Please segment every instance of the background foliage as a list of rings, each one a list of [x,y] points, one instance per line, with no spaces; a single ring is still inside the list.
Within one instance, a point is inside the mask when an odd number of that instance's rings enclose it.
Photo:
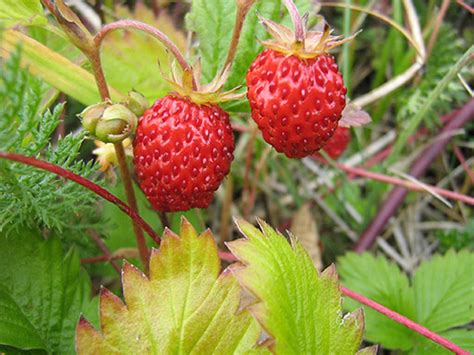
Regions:
[[[303,205],[311,212],[297,222],[312,227],[302,235],[316,265],[328,265],[336,260],[343,284],[428,327],[469,350],[474,351],[469,323],[473,321],[472,287],[473,243],[473,208],[453,201],[449,207],[430,194],[411,193],[383,232],[373,254],[345,254],[377,214],[391,186],[378,181],[354,178],[335,167],[308,159],[292,161],[270,149],[253,127],[245,100],[225,104],[235,128],[236,147],[233,168],[208,211],[194,210],[169,215],[169,227],[178,233],[182,214],[200,231],[210,227],[220,248],[225,248],[225,242],[240,237],[229,216],[261,217],[282,231],[291,227]],[[0,161],[0,353],[28,352],[74,353],[74,330],[81,312],[99,330],[100,285],[123,297],[120,278],[110,263],[89,263],[90,259],[105,252],[96,242],[101,240],[113,255],[124,256],[139,267],[131,223],[117,207],[99,200],[83,188],[45,172],[24,165]],[[89,63],[36,1],[3,0],[0,8],[0,149],[45,159],[93,180],[124,199],[121,182],[113,171],[102,174],[93,154],[94,142],[86,139],[75,116],[86,106],[100,101]],[[425,48],[435,39],[425,65],[408,83],[363,108],[371,114],[374,123],[352,130],[352,141],[340,161],[386,175],[405,173],[421,150],[434,141],[448,118],[441,116],[468,102],[473,76],[471,66],[453,71],[455,63],[468,52],[474,33],[468,12],[452,1],[440,23],[440,1],[414,1]],[[103,0],[103,11],[94,10],[89,24],[94,32],[94,22],[130,18],[146,22],[166,32],[194,64],[200,57],[204,84],[212,79],[225,60],[235,18],[236,2],[227,0],[158,1],[160,9],[158,16],[153,13],[153,1],[123,1],[114,8],[113,1]],[[322,340],[309,313],[307,301],[318,303],[316,290],[324,283],[332,295],[325,295],[334,313],[340,312],[339,296],[331,269],[318,278],[298,243],[292,249],[281,236],[265,227],[271,237],[259,244],[251,238],[240,252],[261,255],[260,261],[242,258],[249,268],[260,265],[244,284],[267,300],[253,310],[281,310],[297,328],[303,324],[312,343]],[[398,30],[373,15],[322,6],[321,12],[339,35],[364,30],[353,41],[334,52],[353,100],[405,72],[414,63],[416,52]],[[119,101],[132,87],[145,94],[150,103],[170,90],[161,73],[169,73],[172,62],[163,47],[155,40],[135,32],[115,32],[104,41],[102,60],[113,99]],[[473,194],[471,139],[474,127],[470,122],[458,133],[421,179],[425,182],[468,195]],[[262,49],[259,41],[267,37],[255,13],[289,25],[290,21],[281,1],[258,0],[248,15],[226,89],[245,84],[246,69]],[[379,343],[387,352],[446,353],[442,348],[367,308],[365,341]],[[406,9],[402,1],[353,0],[344,3],[371,8],[411,31]],[[140,214],[157,232],[162,232],[161,220],[138,192]],[[260,321],[276,339],[295,334],[291,329],[283,329],[270,318]],[[296,0],[299,10],[310,12],[311,25],[317,10],[312,0]],[[351,311],[360,305],[346,299],[344,305]],[[297,334],[285,344],[299,344]],[[441,83],[446,84],[438,95],[432,96]],[[248,227],[249,234],[261,235],[260,231]],[[340,316],[326,319],[339,324]],[[320,307],[314,314],[323,317]],[[398,138],[398,149],[391,149]]]

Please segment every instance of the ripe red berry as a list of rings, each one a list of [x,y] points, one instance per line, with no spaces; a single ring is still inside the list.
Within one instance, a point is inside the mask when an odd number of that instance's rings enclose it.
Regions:
[[[154,209],[164,212],[181,211],[196,207],[205,208],[212,202],[213,194],[229,171],[233,159],[234,141],[228,114],[215,104],[196,104],[186,97],[175,95],[169,95],[161,99],[157,100],[151,108],[147,110],[139,120],[135,139],[133,144],[134,152],[134,163],[140,186]]]
[[[322,148],[331,158],[335,160],[339,158],[343,154],[347,147],[351,139],[350,131],[347,127],[339,126],[334,133],[325,146]],[[316,154],[320,157],[319,153]]]
[[[294,55],[289,56],[272,49],[267,49],[256,58],[247,74],[248,96],[253,118],[262,132],[263,138],[277,150],[292,158],[301,158],[314,153],[326,144],[336,129],[346,102],[346,90],[344,86],[342,77],[332,56],[328,54],[322,54],[314,58],[304,59]]]

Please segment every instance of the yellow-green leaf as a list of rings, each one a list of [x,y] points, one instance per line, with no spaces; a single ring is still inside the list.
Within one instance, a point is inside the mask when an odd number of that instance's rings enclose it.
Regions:
[[[165,233],[160,249],[153,251],[150,261],[150,278],[146,277],[132,265],[126,263],[123,269],[122,280],[125,303],[109,291],[103,288],[100,297],[100,309],[101,327],[100,331],[96,330],[84,319],[80,320],[77,330],[76,346],[79,354],[108,354],[112,353],[135,354],[153,353],[158,354],[240,354],[253,349],[260,334],[260,329],[257,323],[246,310],[239,310],[240,296],[240,288],[232,273],[225,271],[219,275],[220,267],[216,244],[210,231],[206,231],[199,236],[190,223],[182,219],[180,237],[168,230]]]
[[[39,0],[2,0],[0,7],[0,27],[8,27],[16,25],[43,25],[47,24],[47,20],[43,13],[43,9]]]
[[[0,56],[8,58],[16,49],[20,45],[22,49],[21,65],[26,68],[33,74],[41,78],[46,82],[57,89],[74,98],[85,105],[89,105],[100,101],[100,99],[93,75],[87,71],[56,52],[51,50],[42,44],[20,32],[15,30],[6,30],[1,33],[0,52]],[[118,100],[123,96],[117,91],[111,88],[110,89],[113,100]]]
[[[260,302],[252,306],[250,310],[266,331],[273,339],[272,350],[278,354],[356,354],[362,339],[364,323],[362,311],[360,310],[342,317],[342,299],[336,270],[332,265],[319,275],[306,251],[295,237],[291,237],[291,246],[282,235],[263,222],[260,230],[245,221],[237,221],[238,227],[246,238],[229,243],[229,248],[244,266],[234,266],[234,272],[241,285],[255,295]]]

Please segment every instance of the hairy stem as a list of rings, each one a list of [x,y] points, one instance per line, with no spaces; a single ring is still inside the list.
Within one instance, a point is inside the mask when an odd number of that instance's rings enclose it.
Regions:
[[[258,127],[254,125],[250,134],[248,143],[247,144],[247,148],[245,164],[245,170],[243,180],[243,200],[245,201],[243,215],[245,219],[249,219],[250,214],[251,210],[249,210],[250,186],[250,170],[251,170],[254,153],[254,146],[258,131]]]
[[[225,191],[221,209],[220,228],[219,237],[220,235],[219,244],[221,248],[225,248],[225,243],[230,239],[231,233],[231,227],[230,227],[232,211],[231,212],[232,207],[234,187],[233,178],[232,174],[229,174],[224,183],[224,191]]]
[[[359,168],[351,167],[340,163],[336,163],[336,167],[348,173],[369,178],[375,180],[403,187],[412,191],[425,191],[438,194],[439,195],[451,199],[469,204],[474,206],[474,198],[466,195],[461,194],[456,192],[425,184],[419,184],[412,182],[381,174],[369,171]]]
[[[90,62],[99,92],[99,93],[103,101],[110,99],[110,94],[102,67],[101,62],[99,47],[97,47],[90,53],[85,53],[88,58]]]
[[[124,186],[128,202],[132,209],[138,212],[138,207],[129,170],[127,164],[125,153],[122,142],[114,144],[115,151],[117,156],[117,161],[118,161],[122,179]],[[136,238],[137,244],[139,251],[141,260],[145,270],[145,273],[148,274],[149,262],[149,255],[142,229],[141,229],[139,225],[133,222],[133,227]]]
[[[112,254],[102,239],[95,230],[91,230],[87,232],[91,238],[102,252],[103,252],[107,259],[106,261],[109,261],[111,265],[118,274],[120,275],[120,267],[117,262],[117,261],[112,259]]]
[[[75,33],[71,40],[75,46],[83,52],[90,61],[98,89],[103,101],[110,100],[110,94],[102,67],[100,56],[100,41],[88,41],[89,37],[80,36]],[[124,150],[122,143],[117,143],[114,145],[121,173],[122,179],[130,208],[138,213],[138,209],[130,175],[128,168]],[[133,222],[133,226],[135,233],[138,247],[140,251],[141,260],[146,273],[148,270],[148,253],[142,229],[139,224]],[[43,4],[50,10],[57,19],[60,24],[65,21],[56,11],[55,7],[50,0],[43,0]],[[80,26],[80,23],[75,24]]]
[[[242,30],[245,19],[251,7],[255,2],[257,0],[237,0],[237,7],[236,18],[231,41],[223,69],[225,70],[229,70],[235,58],[236,53]]]
[[[160,244],[160,237],[154,232],[153,228],[144,221],[135,210],[131,208],[125,203],[117,197],[93,182],[81,176],[54,164],[38,159],[18,154],[5,152],[0,152],[0,159],[5,159],[14,161],[39,168],[51,172],[68,180],[73,181],[81,185],[108,201],[116,205],[124,212],[129,215],[132,220],[143,228],[157,244]]]
[[[166,212],[163,212],[159,211],[158,214],[163,230],[167,227],[169,228],[170,226],[169,220],[167,215]]]
[[[131,208],[138,212],[138,207],[130,173],[128,167],[125,153],[122,142],[113,144],[116,154],[122,180],[126,194],[128,203]],[[90,61],[94,74],[97,86],[101,96],[104,101],[110,99],[110,95],[101,63],[100,54],[100,48],[97,44],[93,51],[86,53]],[[140,254],[140,258],[146,274],[148,274],[149,262],[149,255],[142,229],[138,224],[133,223],[133,228],[137,244]]]
[[[415,322],[398,313],[391,310],[351,290],[341,286],[341,291],[344,295],[353,299],[369,307],[382,314],[412,330],[451,351],[457,354],[465,355],[469,355],[468,351],[464,350],[455,344],[443,337],[435,333]]]
[[[192,69],[185,59],[183,55],[175,44],[170,40],[168,36],[159,30],[152,26],[138,21],[130,20],[120,20],[106,25],[95,35],[94,41],[97,48],[100,48],[104,38],[110,32],[119,29],[129,30],[134,29],[145,32],[159,40],[174,56],[184,72],[190,73],[192,76],[193,88],[197,89],[197,84],[193,75],[192,74]]]
[[[299,43],[301,43],[304,47],[305,35],[305,31],[303,21],[295,4],[292,0],[284,0],[284,3],[291,17],[294,26],[295,34],[295,40]]]
[[[350,43],[344,43],[342,50],[342,56],[343,60],[342,65],[342,72],[346,88],[347,88],[347,96],[351,98],[352,87],[351,82],[351,78]],[[345,8],[344,11],[343,33],[344,37],[350,36],[351,26],[351,8]],[[346,4],[350,4],[350,0],[346,0]]]

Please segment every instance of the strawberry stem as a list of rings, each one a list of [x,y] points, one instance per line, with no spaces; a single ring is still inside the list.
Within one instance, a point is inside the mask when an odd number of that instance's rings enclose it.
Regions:
[[[170,39],[167,35],[154,27],[142,22],[131,20],[121,20],[105,25],[96,35],[94,39],[95,44],[99,49],[103,40],[109,32],[119,29],[126,29],[124,30],[134,29],[145,32],[159,40],[174,56],[184,72],[188,72],[192,73],[192,69],[188,62],[185,59],[183,55],[175,44]],[[193,89],[197,90],[197,84],[193,74],[192,81]]]
[[[239,41],[244,22],[247,15],[250,9],[256,0],[237,0],[237,7],[236,18],[231,42],[225,62],[223,70],[229,70],[232,64],[236,54]]]
[[[103,101],[110,99],[110,95],[101,63],[100,54],[100,45],[101,39],[96,43],[96,38],[92,39],[89,32],[75,32],[73,29],[72,34],[68,32],[69,26],[64,26],[64,23],[69,23],[63,17],[50,0],[42,0],[44,4],[55,17],[58,23],[63,25],[63,30],[67,33],[70,38],[72,43],[85,54],[90,61],[97,86]],[[135,193],[133,189],[132,182],[128,168],[124,150],[122,143],[116,143],[114,145],[121,173],[122,179],[126,193],[129,205],[134,211],[138,211],[138,206],[136,202]],[[149,261],[149,256],[142,230],[138,223],[133,223],[137,244],[139,248],[142,263],[146,273],[148,273]],[[79,23],[80,19],[77,19],[76,25],[84,25]]]
[[[122,142],[114,144],[117,160],[119,163],[119,167],[127,198],[129,205],[136,211],[138,211],[138,205],[136,199],[131,176],[128,168],[127,163],[125,152]],[[136,238],[139,251],[142,263],[147,274],[148,274],[149,262],[149,255],[142,229],[140,227],[137,223],[133,223],[133,227]]]
[[[305,35],[305,30],[302,18],[293,0],[284,0],[284,3],[291,17],[294,26],[295,34],[295,39],[297,43],[301,43],[304,47]]]
[[[108,201],[116,205],[131,218],[133,222],[141,226],[159,246],[160,243],[160,238],[154,231],[151,226],[147,224],[135,210],[131,208],[121,200],[103,188],[91,181],[83,177],[61,167],[57,165],[35,158],[13,153],[3,152],[0,151],[0,159],[5,159],[36,167],[48,171],[64,178],[68,180],[73,181],[81,185]]]
[[[469,352],[461,348],[447,339],[433,332],[419,324],[398,313],[395,312],[351,290],[341,286],[340,288],[342,293],[346,296],[351,298],[367,306],[412,330],[451,351],[457,354],[465,355],[469,355]]]

